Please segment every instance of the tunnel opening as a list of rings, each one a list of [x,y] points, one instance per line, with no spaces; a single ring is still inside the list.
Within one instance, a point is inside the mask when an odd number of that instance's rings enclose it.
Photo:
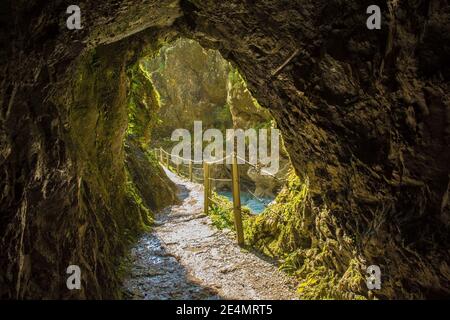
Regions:
[[[156,94],[159,106],[156,123],[153,129],[152,140],[149,147],[168,151],[171,155],[170,167],[175,168],[177,158],[187,157],[192,160],[197,152],[195,141],[201,140],[202,158],[207,156],[203,152],[211,142],[222,143],[222,148],[215,148],[210,155],[216,159],[211,159],[215,165],[211,167],[212,187],[219,195],[232,200],[231,166],[230,161],[218,164],[216,153],[225,154],[229,147],[226,135],[232,130],[244,131],[245,146],[238,148],[239,154],[241,197],[241,204],[248,208],[252,214],[260,214],[273,202],[285,183],[287,174],[291,166],[284,147],[281,135],[277,136],[277,143],[283,147],[276,150],[270,150],[271,129],[275,127],[275,121],[268,110],[262,107],[252,95],[237,68],[223,58],[218,51],[204,48],[194,40],[183,38],[178,39],[161,47],[155,54],[139,59],[139,66],[148,75]],[[258,148],[258,144],[266,144],[258,134],[262,129],[267,129],[268,151],[264,151],[271,156],[271,163],[277,160],[277,167],[273,173],[264,175],[265,168],[257,159],[254,163],[250,163],[251,152],[262,153]],[[181,130],[189,131],[191,139],[189,148],[191,152],[172,153],[180,142],[180,137],[175,134]],[[205,134],[212,129],[222,133],[223,138],[221,142],[205,138]],[[203,169],[198,166],[194,168],[193,179],[199,183],[203,178]],[[189,167],[187,161],[176,168],[181,173],[188,175]],[[200,132],[194,132],[200,126]],[[196,136],[201,133],[202,137]]]

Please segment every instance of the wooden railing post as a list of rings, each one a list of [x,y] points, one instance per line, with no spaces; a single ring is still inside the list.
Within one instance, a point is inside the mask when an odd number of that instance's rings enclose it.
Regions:
[[[169,153],[165,154],[167,155],[166,160],[166,165],[167,169],[171,170],[170,169],[170,155]]]
[[[208,164],[208,199],[211,199],[212,197],[213,184],[214,182],[212,178],[210,177],[212,176],[211,173],[212,170],[210,169],[212,168],[211,164]],[[209,200],[209,204],[213,203],[211,202],[213,201]]]
[[[204,162],[203,165],[204,186],[204,213],[207,214],[209,213],[209,201],[210,193],[209,188],[210,184],[209,175],[209,164],[206,162]]]
[[[239,175],[239,170],[237,162],[237,157],[236,153],[233,153],[232,164],[232,185],[233,205],[234,221],[237,235],[237,239],[238,245],[243,246],[245,243],[243,229],[242,217],[241,212],[240,186]]]
[[[189,163],[189,179],[191,183],[193,180],[193,165],[191,160]]]

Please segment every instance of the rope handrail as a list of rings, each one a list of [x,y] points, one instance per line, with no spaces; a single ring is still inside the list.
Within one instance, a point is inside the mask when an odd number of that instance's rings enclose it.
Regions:
[[[206,162],[209,164],[214,164],[222,162],[227,159],[232,155],[228,155],[220,159],[219,159],[212,161],[197,161],[172,154],[166,151],[162,148],[158,149],[163,152],[163,153],[172,157],[177,158],[186,162],[191,162],[194,164],[204,164],[202,163]],[[240,157],[241,156],[236,155],[237,159],[243,161],[247,164],[262,172],[263,172],[275,178],[281,180],[273,174],[251,163],[244,158]],[[184,163],[183,163],[183,165],[188,165]]]
[[[176,158],[186,162],[190,162],[194,164],[202,164],[205,162],[209,164],[215,164],[223,162],[223,161],[228,159],[231,155],[226,156],[220,159],[215,160],[211,161],[197,161],[190,159],[178,156],[179,155],[172,154],[166,151],[162,148],[158,149],[160,150],[165,154],[174,158]],[[185,163],[183,164],[187,165]],[[158,150],[157,148],[156,150]]]
[[[177,158],[185,162],[190,162],[194,164],[201,164],[204,162],[200,161],[195,161],[191,159],[181,157],[177,155],[172,154],[166,151],[162,148],[158,149],[155,150],[160,150],[166,155],[175,158]],[[174,161],[172,160],[171,160],[172,162]],[[184,162],[183,164],[185,164]]]
[[[232,179],[228,179],[216,178],[210,178],[208,179],[212,181],[225,182],[232,182]]]
[[[270,176],[272,177],[278,181],[286,181],[286,179],[281,179],[279,178],[275,175],[267,171],[260,167],[251,163],[245,159],[239,156],[237,156],[237,159],[239,159],[243,161],[247,164],[261,172],[265,173],[265,174]]]
[[[190,166],[190,164],[186,164],[185,162],[189,162],[193,164],[194,165],[202,165],[203,163],[212,164],[222,163],[223,161],[228,159],[231,155],[226,156],[220,159],[219,159],[212,161],[197,161],[186,158],[181,157],[177,155],[172,154],[166,151],[162,148],[157,149],[155,150],[159,150],[168,156],[182,160],[185,163],[181,163],[181,165],[188,166]],[[266,175],[270,176],[276,180],[281,182],[285,182],[286,180],[287,179],[282,179],[261,167],[251,163],[244,158],[243,158],[236,154],[236,158],[242,161],[265,175]],[[199,170],[203,171],[203,169],[201,168],[194,167],[191,169],[195,170]],[[175,162],[171,159],[170,159],[173,164]]]
[[[193,173],[193,178],[200,181],[203,181],[203,177],[198,176],[194,174]]]
[[[215,164],[220,163],[229,158],[232,155],[229,155],[227,156],[217,160],[211,161],[205,161],[206,163],[211,164]]]
[[[197,161],[186,158],[181,157],[176,155],[167,153],[167,155],[169,155],[174,158],[178,158],[178,159],[183,161],[185,162],[189,162],[195,164],[203,164],[203,162],[201,161]]]

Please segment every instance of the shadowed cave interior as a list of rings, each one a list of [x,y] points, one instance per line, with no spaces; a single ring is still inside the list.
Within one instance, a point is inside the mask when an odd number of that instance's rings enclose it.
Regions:
[[[309,0],[287,1],[153,1],[101,0],[94,2],[80,1],[84,29],[71,32],[65,25],[66,2],[5,1],[2,5],[0,38],[2,42],[0,86],[0,297],[4,299],[57,298],[69,299],[122,298],[121,283],[126,272],[122,260],[144,232],[151,231],[155,213],[177,202],[176,189],[150,151],[158,137],[159,118],[165,107],[155,81],[142,66],[142,58],[153,59],[167,45],[191,39],[204,49],[215,49],[241,77],[241,81],[281,131],[287,159],[293,165],[270,213],[260,215],[245,223],[247,241],[252,248],[278,260],[281,268],[296,280],[299,299],[403,299],[448,298],[450,291],[449,212],[450,114],[449,80],[450,74],[450,9],[446,0],[377,1],[383,12],[382,30],[367,30],[366,25],[368,1]],[[68,291],[66,285],[66,268],[73,263],[82,268],[82,290]],[[379,265],[383,274],[381,290],[367,290],[365,269],[370,265]]]

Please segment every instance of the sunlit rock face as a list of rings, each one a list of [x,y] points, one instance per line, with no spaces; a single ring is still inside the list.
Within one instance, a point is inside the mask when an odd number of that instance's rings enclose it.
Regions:
[[[259,135],[261,129],[268,130],[268,137],[271,137],[270,129],[276,127],[276,124],[267,108],[262,107],[247,88],[245,81],[239,73],[237,69],[232,69],[229,74],[228,78],[227,87],[228,95],[227,99],[233,121],[233,127],[239,129],[255,129]],[[279,169],[274,176],[270,175],[261,175],[260,169],[246,164],[241,166],[241,172],[245,172],[245,176],[254,186],[253,194],[258,197],[274,197],[277,191],[285,184],[285,180],[287,173],[291,167],[290,163],[283,145],[282,137],[280,137],[280,149],[278,153]]]
[[[174,43],[163,47],[155,57],[144,60],[143,65],[149,73],[160,96],[161,107],[158,116],[160,121],[155,132],[154,143],[165,147],[169,150],[176,142],[169,142],[173,131],[177,129],[188,129],[193,136],[194,121],[201,121],[203,129],[215,128],[221,130],[232,127],[232,120],[227,101],[227,80],[230,67],[228,62],[221,57],[219,52],[214,50],[205,50],[195,41],[184,39],[179,39]]]
[[[74,104],[56,103],[64,84],[75,75],[76,57],[99,44],[124,39],[116,45],[128,46],[132,43],[152,43],[182,35],[194,38],[206,47],[217,49],[239,69],[254,97],[271,112],[282,132],[289,156],[298,175],[309,182],[309,238],[328,244],[324,263],[316,267],[330,270],[340,281],[340,291],[370,297],[364,281],[348,282],[350,266],[363,277],[365,266],[379,264],[384,275],[382,289],[371,293],[380,298],[444,297],[449,295],[449,225],[450,101],[449,97],[450,13],[446,1],[389,1],[381,5],[383,21],[381,30],[371,31],[366,28],[366,9],[370,1],[305,0],[293,1],[149,1],[100,1],[81,1],[85,27],[81,32],[69,32],[65,27],[65,7],[55,2],[44,5],[31,1],[24,4],[8,0],[3,6],[9,14],[0,17],[3,26],[0,37],[4,42],[1,55],[0,169],[1,203],[0,296],[5,297],[75,297],[66,290],[63,277],[66,265],[75,257],[84,260],[89,284],[81,297],[112,297],[117,276],[112,270],[116,266],[104,256],[113,254],[116,241],[92,248],[79,242],[88,239],[92,243],[105,243],[104,239],[112,239],[122,221],[111,221],[110,204],[100,196],[84,190],[77,169],[88,164],[82,153],[72,147],[70,111]],[[102,139],[103,131],[85,137],[95,153],[120,154],[123,135],[119,131],[106,141],[117,149],[91,142]],[[98,99],[122,97],[129,89],[113,87]],[[298,48],[298,53],[278,74],[271,76]],[[120,117],[114,128],[126,129],[126,118]],[[115,112],[126,113],[125,103],[118,103]],[[139,56],[143,50],[128,50],[128,57]],[[80,211],[79,192],[84,193],[84,211]],[[299,246],[314,246],[315,241],[298,241]],[[100,227],[98,221],[109,222],[107,230]],[[74,235],[60,240],[68,232]],[[90,90],[98,92],[94,84]]]

